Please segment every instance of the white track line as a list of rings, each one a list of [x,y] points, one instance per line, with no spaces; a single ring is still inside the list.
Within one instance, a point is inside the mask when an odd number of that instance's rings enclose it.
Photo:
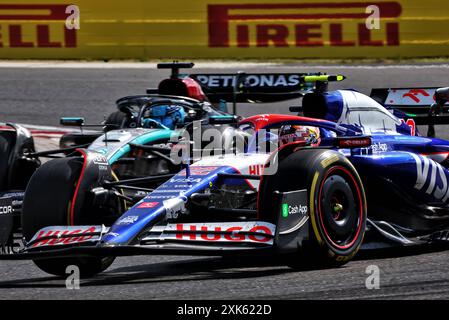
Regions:
[[[75,132],[79,132],[80,130],[78,129],[61,127],[53,126],[34,125],[30,124],[26,124],[18,123],[18,125],[20,125],[26,128],[35,132],[51,132],[60,133]]]

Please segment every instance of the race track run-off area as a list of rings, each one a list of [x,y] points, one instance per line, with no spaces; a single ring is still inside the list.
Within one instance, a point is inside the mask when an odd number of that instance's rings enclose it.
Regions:
[[[182,299],[387,299],[428,299],[449,298],[449,285],[448,270],[449,252],[440,247],[430,250],[396,250],[392,252],[362,252],[357,258],[341,268],[295,271],[273,258],[255,258],[251,257],[235,258],[177,256],[143,256],[118,258],[108,270],[94,278],[82,280],[79,290],[68,290],[64,279],[49,276],[41,271],[30,261],[0,261],[0,299]],[[168,76],[167,71],[154,69],[155,63],[113,66],[101,63],[78,65],[25,64],[0,64],[0,121],[34,125],[37,142],[38,150],[57,148],[57,134],[43,134],[59,124],[59,118],[63,116],[83,116],[87,123],[98,123],[115,109],[114,101],[123,96],[145,93],[146,88],[156,87],[161,79]],[[352,88],[368,94],[372,88],[449,86],[449,65],[347,66],[322,66],[262,64],[227,64],[199,63],[195,73],[276,72],[326,72],[330,74],[342,74],[348,77],[341,83],[329,85],[331,89]],[[301,101],[290,101],[273,104],[243,104],[238,106],[238,113],[245,116],[263,113],[288,113],[288,106],[298,105]],[[378,286],[371,286],[369,277],[373,268],[380,271]],[[449,139],[449,129],[439,126],[437,130],[437,136]]]

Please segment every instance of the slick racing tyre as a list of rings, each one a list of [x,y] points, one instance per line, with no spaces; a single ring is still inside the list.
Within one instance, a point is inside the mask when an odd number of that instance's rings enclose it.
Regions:
[[[10,142],[5,137],[1,136],[0,137],[0,191],[4,191],[4,190],[8,189],[9,185],[8,184],[8,165],[10,157],[11,147]]]
[[[49,226],[64,226],[71,225],[69,210],[73,196],[81,174],[83,163],[83,157],[70,157],[68,158],[55,159],[46,163],[40,167],[32,177],[27,187],[24,198],[23,205],[23,235],[28,242],[36,233],[39,229]],[[93,257],[91,258],[74,258],[44,259],[34,260],[34,263],[42,270],[47,273],[59,276],[65,276],[67,267],[71,265],[75,265],[79,268],[81,276],[86,277],[92,276],[107,269],[114,262],[114,257]],[[75,226],[79,221],[86,222],[86,217],[81,217],[81,210],[73,219]]]
[[[299,190],[307,190],[309,220],[307,224],[308,228],[308,239],[298,245],[298,253],[288,257],[289,266],[301,268],[306,267],[331,267],[340,266],[352,259],[361,246],[365,230],[367,214],[366,201],[364,190],[360,177],[350,162],[340,153],[332,150],[316,149],[303,149],[285,156],[286,157],[278,161],[278,168],[275,174],[263,176],[260,189],[260,194],[267,195],[259,199],[259,210],[262,220],[274,222],[280,209],[271,196],[275,191],[284,192]]]
[[[116,126],[115,127],[110,129],[110,130],[122,128],[125,124],[127,119],[127,117],[125,113],[120,111],[116,111],[116,112],[111,113],[107,118],[104,124]]]
[[[93,142],[100,136],[101,136],[101,133],[82,133],[76,132],[74,133],[67,133],[63,135],[60,139],[59,146],[63,149],[67,148],[80,147],[80,146],[85,147]],[[73,150],[69,150],[65,152],[63,152],[67,155],[73,152]]]

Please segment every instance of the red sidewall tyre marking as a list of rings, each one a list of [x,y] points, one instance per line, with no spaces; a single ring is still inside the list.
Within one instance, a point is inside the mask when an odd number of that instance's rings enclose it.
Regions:
[[[74,219],[75,204],[79,189],[84,176],[85,169],[87,165],[87,154],[82,150],[76,150],[79,151],[83,156],[83,164],[79,179],[73,196],[71,204],[69,219],[69,225],[74,225],[75,222]]]
[[[318,197],[318,209],[319,221],[322,229],[328,241],[335,247],[340,250],[345,250],[349,248],[354,245],[357,240],[360,233],[362,229],[362,225],[364,208],[362,198],[362,194],[359,186],[356,180],[351,172],[345,168],[341,166],[335,166],[328,171],[325,175],[321,182]],[[341,171],[351,179],[353,184],[357,192],[359,204],[359,223],[357,231],[353,239],[348,244],[344,245],[339,245],[330,237],[328,232],[323,222],[323,213],[321,209],[321,201],[322,189],[327,178],[332,173],[336,171]]]

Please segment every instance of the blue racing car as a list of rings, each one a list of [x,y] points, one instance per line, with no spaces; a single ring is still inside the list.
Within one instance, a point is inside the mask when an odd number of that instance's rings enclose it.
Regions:
[[[53,160],[40,167],[32,177],[25,194],[22,223],[25,246],[18,252],[0,255],[0,259],[32,259],[39,268],[51,274],[64,275],[67,265],[78,265],[83,276],[91,276],[108,268],[116,256],[166,254],[228,255],[255,254],[282,255],[289,266],[339,266],[351,260],[361,247],[372,248],[417,245],[447,241],[449,226],[449,172],[448,167],[449,141],[420,136],[415,124],[441,124],[448,120],[442,115],[449,97],[448,88],[432,89],[432,104],[427,106],[425,116],[412,114],[406,110],[404,100],[395,101],[396,89],[386,89],[386,94],[370,97],[352,90],[327,91],[318,85],[315,90],[304,95],[301,107],[291,108],[302,115],[258,115],[244,119],[220,136],[233,141],[222,154],[206,154],[192,163],[184,162],[182,171],[166,177],[166,181],[152,190],[138,186],[153,180],[153,176],[117,181],[107,159],[99,152],[79,148],[81,156]],[[145,195],[117,218],[114,212],[118,202],[128,202],[124,189],[141,190]],[[302,76],[302,82],[324,82],[344,79],[340,76]],[[170,158],[190,147],[189,141],[181,141],[179,148],[157,150]]]

